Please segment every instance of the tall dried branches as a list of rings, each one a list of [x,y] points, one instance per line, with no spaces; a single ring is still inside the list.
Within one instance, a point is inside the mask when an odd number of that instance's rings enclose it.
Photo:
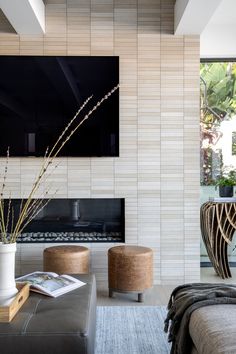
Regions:
[[[86,100],[66,126],[51,149],[47,148],[45,154],[42,165],[39,172],[36,177],[31,190],[26,200],[22,200],[20,206],[19,215],[16,221],[16,214],[12,202],[11,195],[8,199],[8,203],[4,202],[4,192],[6,184],[9,159],[9,148],[7,151],[7,157],[2,182],[2,186],[0,194],[0,232],[1,236],[0,240],[4,243],[14,243],[19,235],[24,229],[42,210],[50,201],[49,195],[50,187],[47,187],[41,198],[35,198],[35,196],[41,186],[53,172],[53,171],[58,165],[54,166],[54,168],[48,175],[48,170],[61,150],[83,123],[97,110],[99,106],[113,94],[119,87],[119,85],[117,85],[95,104],[91,110],[73,127],[73,125],[81,112],[92,98],[92,95]],[[52,197],[56,194],[56,191]]]

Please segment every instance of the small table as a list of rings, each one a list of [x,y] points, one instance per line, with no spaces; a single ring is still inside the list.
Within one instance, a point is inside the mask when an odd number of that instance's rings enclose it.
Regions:
[[[151,249],[146,247],[138,246],[117,246],[113,247],[108,250],[108,268],[109,290],[109,296],[112,297],[114,292],[133,293],[137,293],[139,302],[143,302],[143,294],[145,290],[152,287],[153,283],[153,253]]]
[[[94,275],[73,275],[87,284],[57,298],[51,298],[47,296],[31,292],[30,297],[17,314],[11,323],[0,323],[0,350],[1,354],[8,354],[12,353],[23,354],[42,354],[46,353],[55,354],[63,354],[67,353],[74,354],[94,354],[96,322],[96,284]]]
[[[201,221],[201,228],[202,236],[208,255],[217,274],[223,279],[231,277],[231,272],[229,267],[227,251],[228,246],[231,242],[236,228],[236,198],[216,198],[218,199],[208,202],[204,203],[201,207],[200,213]]]

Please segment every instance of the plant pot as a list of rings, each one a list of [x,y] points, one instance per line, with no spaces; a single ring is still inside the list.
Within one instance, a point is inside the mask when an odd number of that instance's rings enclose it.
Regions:
[[[6,302],[10,300],[16,295],[18,291],[16,287],[15,276],[15,259],[16,247],[16,243],[2,244],[4,243],[0,242],[0,299],[1,305]]]
[[[227,198],[233,197],[233,186],[219,186],[219,196],[222,197],[229,197]]]

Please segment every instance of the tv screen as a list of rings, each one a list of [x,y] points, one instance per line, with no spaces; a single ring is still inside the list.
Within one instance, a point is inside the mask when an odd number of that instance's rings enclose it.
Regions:
[[[44,156],[47,147],[53,145],[67,124],[75,114],[78,109],[89,96],[93,95],[92,99],[77,119],[77,123],[92,108],[94,104],[119,83],[119,57],[87,57],[65,56],[0,56],[0,155],[5,157],[8,146],[10,147],[10,156]],[[109,97],[77,131],[60,152],[59,156],[77,157],[104,156],[119,156],[119,94],[118,90]]]

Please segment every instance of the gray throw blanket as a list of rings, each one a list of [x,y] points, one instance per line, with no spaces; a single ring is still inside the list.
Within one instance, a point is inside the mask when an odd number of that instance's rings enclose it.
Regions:
[[[193,344],[189,332],[189,323],[192,312],[200,307],[219,304],[236,304],[236,285],[226,284],[195,283],[194,283],[179,286],[174,289],[170,297],[168,305],[168,313],[165,322],[165,332],[168,332],[168,341],[172,343],[171,351],[170,354],[189,354]]]

